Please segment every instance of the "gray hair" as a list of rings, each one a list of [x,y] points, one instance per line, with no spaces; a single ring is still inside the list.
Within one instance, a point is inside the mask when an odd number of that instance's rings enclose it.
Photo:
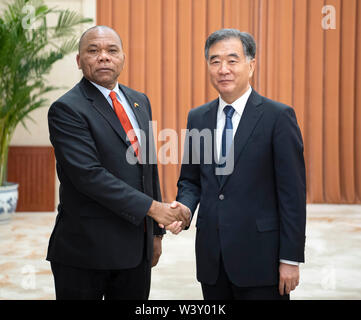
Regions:
[[[252,35],[246,32],[242,32],[237,29],[221,29],[212,33],[207,39],[205,45],[205,56],[208,61],[209,55],[209,50],[211,46],[217,42],[231,38],[235,38],[239,39],[242,43],[244,54],[250,60],[255,58],[256,54],[256,44],[254,39]]]

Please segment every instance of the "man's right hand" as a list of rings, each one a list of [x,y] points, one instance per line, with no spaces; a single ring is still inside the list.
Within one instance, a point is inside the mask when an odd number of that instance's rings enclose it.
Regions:
[[[173,201],[170,206],[174,209],[177,208],[181,208],[183,212],[188,218],[188,222],[189,223],[185,224],[181,221],[176,221],[171,224],[165,226],[160,224],[159,226],[162,228],[166,227],[165,228],[170,231],[174,234],[176,235],[180,233],[183,230],[190,225],[191,212],[189,208],[181,203],[176,201]]]
[[[153,200],[152,204],[147,214],[147,215],[151,217],[163,227],[171,224],[176,221],[181,222],[183,226],[189,225],[190,221],[190,215],[187,210],[184,210],[182,206],[178,206],[172,209],[170,204],[160,202]]]

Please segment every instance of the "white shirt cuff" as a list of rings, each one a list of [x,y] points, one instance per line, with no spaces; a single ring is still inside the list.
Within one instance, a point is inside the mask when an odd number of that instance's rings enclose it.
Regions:
[[[299,262],[292,261],[288,260],[280,259],[280,262],[287,264],[293,265],[297,265],[298,267],[299,263]]]

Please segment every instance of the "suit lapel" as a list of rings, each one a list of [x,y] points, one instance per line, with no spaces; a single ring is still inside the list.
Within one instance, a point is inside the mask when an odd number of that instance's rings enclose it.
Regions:
[[[263,113],[262,104],[262,99],[260,95],[253,90],[247,102],[235,135],[233,140],[234,160],[234,166],[235,166],[253,130],[260,119]],[[225,175],[221,181],[221,189],[228,179],[230,175]],[[231,160],[227,160],[227,162]]]
[[[207,124],[206,128],[209,128],[212,132],[212,137],[214,134],[214,130],[216,129],[217,121],[217,114],[219,102],[219,100],[218,98],[210,102],[208,109],[205,114],[204,117],[205,123]]]
[[[140,103],[134,95],[130,89],[123,85],[119,85],[120,90],[122,91],[128,101],[129,105],[131,108],[137,120],[141,135],[140,154],[139,154],[141,163],[144,165],[149,156],[150,163],[154,163],[156,160],[156,156],[154,143],[153,132],[151,132],[152,136],[151,140],[149,134],[150,133],[149,122],[150,116],[148,112],[148,106]],[[145,141],[142,140],[145,139]]]
[[[216,139],[215,133],[216,135],[217,121],[217,115],[219,103],[219,99],[218,98],[210,102],[207,112],[204,115],[204,123],[206,124],[206,128],[210,129],[212,137],[212,145],[213,147],[211,151],[210,151],[213,158],[212,165],[212,172],[216,173],[215,172],[217,164],[217,157],[218,153]],[[204,146],[204,148],[210,147],[208,146]],[[208,153],[207,149],[204,153]]]
[[[127,136],[114,111],[109,105],[108,101],[105,98],[102,93],[87,80],[83,78],[80,83],[82,87],[87,98],[92,101],[93,105],[98,112],[103,116],[125,144],[129,147],[131,146],[130,141],[127,140]],[[137,120],[140,129],[145,133],[146,137],[148,136],[148,129],[149,127],[146,106],[139,105],[129,89],[123,85],[119,85],[120,89],[124,94],[127,99],[132,110]]]
[[[118,135],[121,139],[128,147],[131,145],[129,141],[127,141],[127,137],[125,132],[116,114],[109,104],[108,102],[101,92],[87,80],[83,78],[80,83],[82,87],[87,98],[92,101],[94,107],[108,122],[113,129]]]
[[[149,117],[147,111],[148,106],[141,105],[134,96],[131,91],[125,86],[119,84],[120,89],[126,97],[131,108],[137,120],[140,129],[142,129],[146,135],[147,137],[148,135],[149,122],[148,124]]]

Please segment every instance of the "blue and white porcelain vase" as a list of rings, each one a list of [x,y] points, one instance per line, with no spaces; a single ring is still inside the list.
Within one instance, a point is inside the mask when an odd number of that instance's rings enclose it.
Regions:
[[[0,223],[6,223],[10,221],[16,209],[18,198],[18,187],[19,185],[15,183],[11,183],[7,182],[4,186],[0,186]]]

